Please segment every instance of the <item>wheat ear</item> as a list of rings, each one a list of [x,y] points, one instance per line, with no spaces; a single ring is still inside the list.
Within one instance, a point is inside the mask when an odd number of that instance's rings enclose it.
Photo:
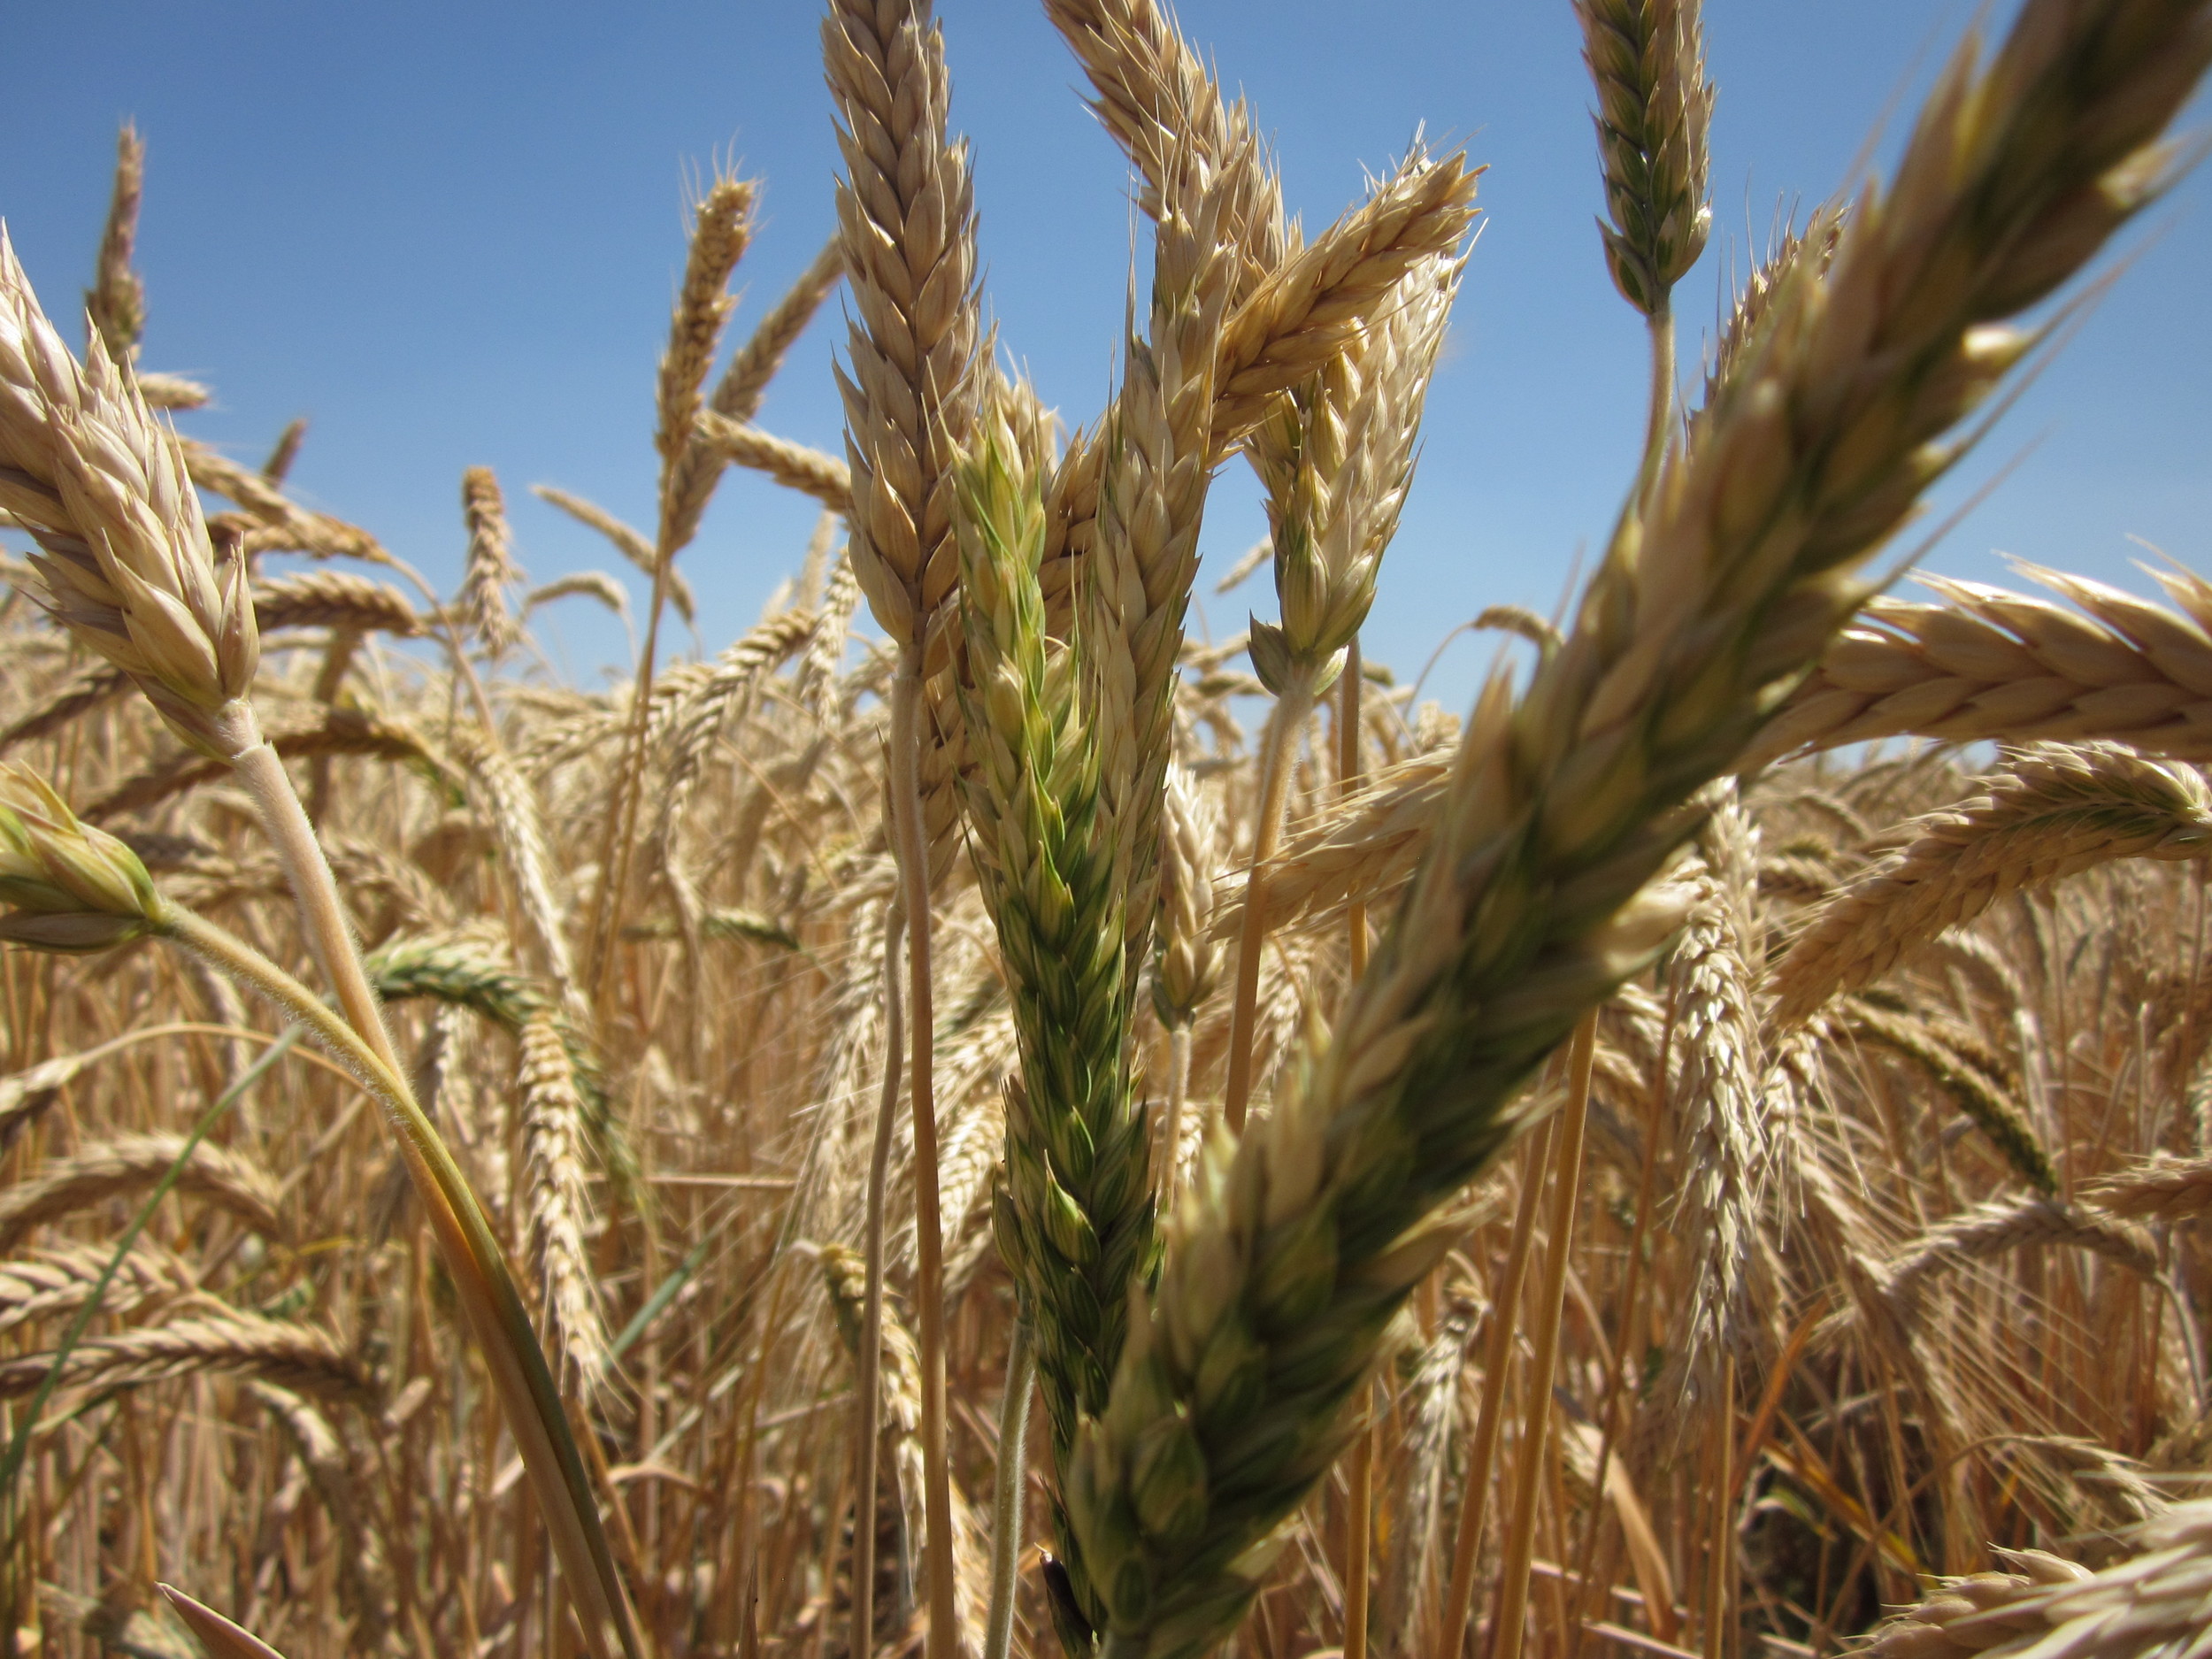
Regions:
[[[1170,1224],[1165,1266],[1148,1315],[1133,1319],[1106,1413],[1083,1428],[1067,1507],[1109,1607],[1110,1655],[1200,1653],[1233,1627],[1272,1554],[1269,1537],[1343,1444],[1342,1406],[1366,1375],[1383,1324],[1446,1246],[1430,1216],[1514,1133],[1513,1090],[1592,1004],[1647,959],[1680,919],[1678,895],[1640,892],[1695,822],[1685,806],[1698,787],[1731,768],[1772,703],[1863,595],[1855,568],[1898,525],[1952,452],[1934,447],[2028,349],[1997,323],[2062,282],[2147,196],[2163,156],[2151,146],[2212,52],[2212,16],[2204,4],[2033,0],[1986,71],[1970,43],[1944,73],[1890,188],[1864,193],[1824,284],[1786,282],[1758,359],[1687,444],[1671,449],[1585,597],[1573,632],[1517,703],[1494,682],[1470,721],[1444,825],[1404,909],[1340,1015],[1334,1037],[1256,1133],[1215,1156]]]
[[[1194,175],[1218,172],[1252,137],[1252,120],[1242,102],[1226,103],[1214,77],[1155,0],[1047,0],[1046,12],[1079,60],[1094,92],[1091,109],[1137,167],[1143,182],[1139,203],[1156,220],[1171,200],[1190,196]],[[1280,265],[1294,241],[1285,224],[1279,183],[1271,168],[1261,166],[1246,173],[1225,204],[1225,227],[1237,263],[1230,281],[1232,303],[1241,301],[1261,280]]]
[[[2198,859],[2212,854],[2212,793],[2194,771],[2140,757],[2115,745],[2038,746],[2014,756],[1968,800],[1903,826],[1893,838],[1905,843],[1817,910],[1770,975],[1775,1018],[1786,1023],[1809,1017],[1830,998],[1877,981],[1917,945],[1971,921],[2005,896],[2117,858]]]
[[[1839,636],[1747,759],[1760,764],[1790,753],[1887,736],[1915,735],[1956,741],[2113,739],[2146,752],[2193,759],[2212,758],[2212,586],[2187,571],[2154,572],[2179,612],[2082,578],[2023,565],[2024,572],[2075,601],[2088,615],[1984,584],[1922,577],[1947,603],[1925,604],[1884,597],[1870,603],[1856,625]]]
[[[170,1134],[128,1135],[83,1148],[73,1156],[53,1160],[0,1191],[0,1256],[11,1253],[37,1227],[157,1182],[175,1164],[180,1164],[172,1187],[223,1209],[257,1233],[272,1236],[279,1233],[277,1183],[266,1172],[230,1149],[204,1141],[188,1149],[182,1137]]]
[[[543,1303],[555,1345],[588,1387],[603,1385],[610,1365],[607,1334],[589,1256],[588,1230],[592,1208],[586,1170],[585,1107],[566,1043],[554,1021],[541,1013],[529,1020],[520,1033],[518,1078],[530,1191],[529,1220],[531,1254],[543,1287]]]
[[[1861,1652],[1882,1659],[1951,1659],[1955,1655],[1981,1655],[2001,1659],[2145,1659],[2197,1651],[2212,1625],[2212,1499],[2177,1503],[2139,1529],[2132,1553],[2096,1571],[2041,1550],[1997,1550],[1993,1553],[2011,1570],[1943,1578],[1922,1602],[1882,1626]]]
[[[145,325],[146,300],[143,281],[132,265],[143,188],[144,144],[134,125],[127,122],[118,133],[117,162],[110,205],[96,257],[95,284],[84,296],[87,319],[113,362],[134,362]]]
[[[471,467],[465,472],[462,482],[462,503],[468,539],[459,605],[472,632],[495,663],[512,648],[520,636],[521,627],[512,610],[508,589],[527,580],[515,560],[503,499],[495,473],[488,467]]]
[[[1666,313],[1671,289],[1701,257],[1709,235],[1712,213],[1707,198],[1708,136],[1715,93],[1705,77],[1698,0],[1576,0],[1587,65],[1598,96],[1597,129],[1610,223],[1601,225],[1609,270],[1618,290],[1634,309],[1655,319]]]

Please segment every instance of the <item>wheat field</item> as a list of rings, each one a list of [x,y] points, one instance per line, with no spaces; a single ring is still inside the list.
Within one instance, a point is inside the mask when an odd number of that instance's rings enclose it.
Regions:
[[[1498,664],[1462,715],[1360,654],[1479,207],[1471,157],[1414,149],[1325,227],[1290,224],[1258,121],[1152,0],[1046,0],[1148,219],[1111,401],[1079,422],[1043,408],[985,323],[966,146],[949,128],[945,45],[920,0],[830,0],[822,32],[840,231],[787,294],[734,317],[757,183],[704,183],[649,411],[659,472],[650,525],[541,488],[651,587],[632,674],[598,693],[552,674],[534,635],[540,606],[623,602],[605,571],[528,585],[491,471],[457,480],[464,580],[441,594],[361,526],[288,494],[299,428],[242,460],[192,438],[207,388],[165,373],[133,257],[144,152],[127,128],[82,334],[0,257],[0,1594],[12,1654],[960,1655],[2184,1655],[2212,1643],[2212,1401],[2200,1216],[2211,1211],[2212,581],[2170,567],[2155,601],[2060,572],[1895,587],[1884,549],[2045,355],[2105,243],[2196,157],[2167,130],[2212,58],[2207,0],[2033,0],[1941,73],[1893,172],[1799,216],[1701,364],[1680,360],[1671,295],[1709,242],[1708,82],[1697,0],[1575,0],[1594,86],[1606,267],[1652,341],[1647,442],[1610,541],[1560,615],[1486,611]],[[757,625],[714,656],[681,657],[686,557],[729,470],[753,469],[819,504],[819,525]],[[1211,646],[1184,637],[1209,483],[1248,463],[1265,493],[1269,538],[1220,584],[1275,618]],[[754,424],[795,340],[841,319],[841,455]]]

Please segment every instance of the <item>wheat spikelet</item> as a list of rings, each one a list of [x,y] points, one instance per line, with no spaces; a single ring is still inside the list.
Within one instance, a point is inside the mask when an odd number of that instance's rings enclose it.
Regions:
[[[588,1386],[603,1386],[611,1362],[589,1253],[591,1206],[585,1160],[585,1109],[565,1039],[549,1018],[541,1014],[529,1018],[520,1031],[518,1079],[530,1194],[530,1255],[538,1270],[545,1316],[554,1344]]]
[[[161,1326],[89,1338],[79,1343],[61,1366],[63,1386],[132,1387],[213,1372],[242,1374],[311,1394],[343,1396],[365,1394],[369,1384],[357,1363],[326,1333],[311,1325],[273,1320],[234,1309],[176,1318]],[[18,1398],[36,1389],[54,1365],[54,1356],[40,1352],[0,1363],[0,1397]]]
[[[696,418],[698,441],[724,461],[764,472],[779,485],[812,497],[831,511],[849,516],[852,510],[852,476],[848,464],[835,457],[722,416],[710,410]]]
[[[1443,826],[1395,926],[1340,1013],[1333,1040],[1256,1133],[1210,1161],[1173,1221],[1152,1317],[1134,1319],[1106,1412],[1082,1432],[1066,1500],[1094,1580],[1110,1599],[1107,1653],[1161,1658],[1206,1650],[1234,1624],[1273,1551],[1267,1540],[1342,1444],[1341,1407],[1365,1378],[1383,1323],[1444,1248],[1425,1217],[1511,1137],[1515,1088],[1591,1005],[1648,957],[1681,917],[1675,895],[1635,896],[1694,822],[1679,810],[1694,789],[1732,767],[1768,707],[1863,597],[1855,567],[1901,519],[1941,465],[1937,442],[2017,361],[2028,342],[1993,326],[2063,281],[2146,197],[2156,173],[2144,155],[2212,50],[2200,4],[2172,5],[2117,34],[2116,7],[2032,0],[1993,66],[1963,50],[1943,76],[1888,191],[1869,191],[1847,224],[1825,283],[1788,282],[1757,360],[1688,444],[1671,449],[1583,600],[1573,632],[1516,704],[1494,680],[1469,725]],[[2092,74],[2078,60],[2088,40],[2100,44]]]
[[[503,500],[495,475],[488,467],[470,467],[462,477],[462,504],[469,537],[459,604],[472,631],[495,663],[513,647],[521,632],[511,609],[507,590],[526,579],[515,561]]]
[[[1831,997],[1878,980],[1917,944],[1971,921],[2005,896],[2117,858],[2193,859],[2212,852],[2212,795],[2194,771],[2144,759],[2114,745],[2035,747],[2009,758],[2003,770],[1979,780],[1979,792],[1951,809],[1916,820],[1896,833],[1906,843],[1823,905],[1773,971],[1774,1018],[1786,1022],[1805,1018]]]
[[[534,485],[533,493],[567,515],[602,534],[631,563],[649,576],[654,574],[657,560],[650,540],[591,502],[549,485]],[[672,566],[661,574],[668,600],[688,626],[696,622],[696,603],[690,586],[680,572]]]
[[[87,319],[115,364],[134,362],[145,325],[146,297],[142,280],[132,265],[143,187],[144,143],[133,124],[127,122],[118,133],[117,161],[111,201],[96,257],[95,284],[84,296]]]
[[[0,1332],[75,1312],[88,1302],[114,1254],[111,1248],[63,1244],[42,1249],[25,1258],[0,1263]],[[142,1241],[124,1256],[102,1297],[102,1309],[111,1317],[122,1319],[189,1294],[196,1287],[186,1264],[168,1252]]]
[[[129,1135],[84,1148],[73,1156],[49,1161],[32,1175],[0,1190],[0,1256],[12,1252],[33,1230],[156,1182],[182,1158],[174,1188],[221,1208],[258,1233],[277,1234],[279,1187],[264,1171],[227,1148],[203,1141],[186,1156],[183,1137],[164,1134]]]
[[[1708,241],[1711,215],[1707,196],[1708,138],[1715,93],[1705,77],[1698,0],[1576,0],[1586,62],[1598,96],[1597,130],[1611,225],[1601,225],[1609,270],[1623,298],[1648,317],[1664,315],[1673,285],[1695,264]]]
[[[2022,567],[2090,610],[2089,617],[1985,584],[1922,577],[1948,603],[1927,604],[1882,597],[1869,605],[1856,625],[1839,636],[1749,757],[1756,764],[1788,753],[1886,736],[1916,735],[1949,741],[2113,739],[2146,752],[2195,760],[2212,757],[2212,608],[2179,615],[2104,586]],[[2161,575],[2177,598],[2193,600],[2196,579]]]

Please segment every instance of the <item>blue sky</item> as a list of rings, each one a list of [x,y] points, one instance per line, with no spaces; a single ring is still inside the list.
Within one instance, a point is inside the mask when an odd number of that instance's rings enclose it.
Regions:
[[[442,582],[458,570],[460,471],[490,464],[506,485],[524,562],[540,581],[585,565],[627,571],[596,539],[528,496],[529,483],[557,482],[642,524],[651,518],[651,380],[679,270],[687,183],[720,158],[765,181],[764,224],[742,270],[741,332],[829,234],[835,155],[817,57],[817,8],[794,0],[678,0],[626,7],[404,0],[356,5],[108,3],[16,9],[10,28],[20,74],[0,105],[0,211],[49,309],[70,314],[90,271],[119,119],[135,119],[150,150],[140,256],[151,301],[146,366],[207,379],[220,402],[183,426],[253,461],[294,414],[315,423],[293,480],[308,500],[365,524]],[[1608,285],[1592,220],[1601,206],[1585,76],[1568,0],[1187,1],[1183,26],[1252,102],[1278,149],[1290,204],[1315,227],[1336,215],[1421,127],[1485,163],[1485,219],[1430,411],[1422,467],[1368,632],[1369,652],[1410,675],[1451,626],[1500,600],[1554,608],[1576,559],[1604,536],[1633,458],[1644,372],[1640,326]],[[1955,501],[2009,464],[2013,473],[1937,549],[1935,569],[2006,581],[1999,550],[2142,588],[2131,534],[2212,572],[2212,234],[2200,174],[2130,236],[2133,265],[1946,495]],[[1079,103],[1074,63],[1027,0],[942,0],[957,126],[972,139],[988,300],[1003,339],[1071,421],[1088,420],[1107,396],[1135,240],[1125,165]],[[1848,180],[1878,120],[1910,100],[1970,15],[1957,0],[1859,0],[1851,6],[1708,0],[1709,56],[1720,92],[1713,151],[1714,247],[1677,298],[1688,360],[1709,332],[1720,282],[1761,248],[1777,216]],[[684,567],[702,595],[707,649],[741,632],[800,555],[812,512],[755,479],[728,482]],[[840,447],[829,356],[844,332],[833,302],[772,392],[762,422],[794,438]],[[1216,488],[1204,546],[1216,570],[1252,541],[1261,519],[1249,475],[1234,463]],[[624,652],[620,631],[568,601],[557,621],[564,671],[590,681]],[[1226,600],[1202,575],[1200,627],[1227,633],[1273,603],[1264,576]],[[1459,643],[1430,686],[1463,703],[1487,648]]]

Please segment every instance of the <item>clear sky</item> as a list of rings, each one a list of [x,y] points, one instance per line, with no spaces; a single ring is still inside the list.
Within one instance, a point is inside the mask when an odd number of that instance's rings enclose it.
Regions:
[[[740,334],[828,236],[835,154],[817,52],[817,8],[798,0],[650,0],[633,5],[380,0],[357,5],[108,0],[11,9],[15,75],[0,106],[0,211],[49,310],[69,316],[90,273],[119,119],[135,119],[150,147],[141,257],[151,302],[145,366],[206,379],[219,402],[181,426],[256,463],[289,417],[314,421],[294,485],[449,584],[459,567],[461,469],[488,463],[505,483],[523,561],[539,581],[587,565],[629,572],[608,548],[527,495],[531,482],[562,484],[642,525],[650,521],[652,376],[680,268],[687,184],[720,158],[765,181],[764,224],[743,267]],[[1368,634],[1370,654],[1412,673],[1450,627],[1499,600],[1554,608],[1576,558],[1603,538],[1627,477],[1642,415],[1641,327],[1606,280],[1593,220],[1601,205],[1585,74],[1569,0],[1186,0],[1181,21],[1273,138],[1291,204],[1314,228],[1336,215],[1420,127],[1485,163],[1485,219],[1430,410],[1423,464]],[[1935,552],[1936,569],[2006,581],[2001,551],[2143,588],[2131,534],[2212,572],[2212,232],[2200,173],[2128,238],[2134,263],[1947,495],[2014,471]],[[1002,337],[1071,423],[1090,419],[1107,396],[1135,241],[1125,165],[1078,98],[1079,71],[1031,0],[942,0],[957,126],[972,139],[988,301]],[[1778,217],[1848,182],[1886,112],[1893,151],[1901,116],[1971,13],[1961,0],[1708,0],[1709,59],[1720,89],[1714,142],[1714,247],[1678,296],[1685,358],[1694,362],[1730,267],[1755,256]],[[733,478],[683,565],[701,595],[706,649],[741,633],[801,552],[812,511],[755,479]],[[769,396],[763,425],[833,450],[841,446],[828,362],[844,327],[834,301]],[[1240,462],[1216,487],[1204,546],[1215,571],[1251,541],[1262,520]],[[620,632],[571,600],[557,622],[565,670],[589,680],[624,652]],[[1202,575],[1200,628],[1228,633],[1274,603],[1264,575],[1227,600]],[[1488,649],[1460,643],[1430,684],[1462,703]]]

